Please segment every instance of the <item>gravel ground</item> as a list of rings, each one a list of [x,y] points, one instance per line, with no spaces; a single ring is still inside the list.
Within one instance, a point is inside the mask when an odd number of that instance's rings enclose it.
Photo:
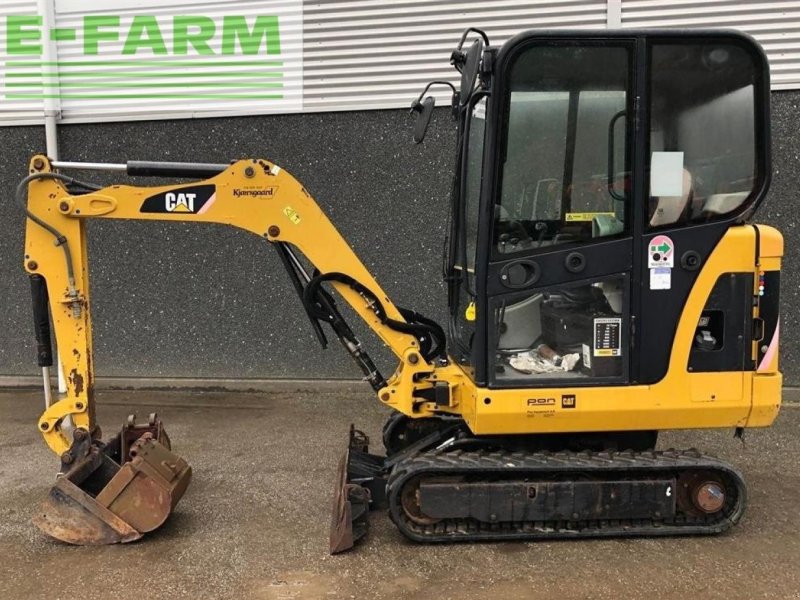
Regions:
[[[45,494],[55,468],[54,458],[35,431],[41,402],[38,392],[0,391],[0,599],[23,598],[139,599],[176,598],[334,599],[343,598],[477,599],[482,598],[727,598],[800,599],[800,512],[796,509],[800,487],[800,407],[787,404],[773,429],[749,432],[743,445],[729,431],[663,433],[659,447],[697,447],[730,461],[742,470],[750,488],[750,505],[744,520],[735,530],[719,537],[421,546],[403,539],[385,514],[372,514],[369,537],[353,552],[333,557],[327,553],[330,500],[336,463],[344,447],[349,422],[354,421],[376,439],[387,413],[369,393],[345,395],[334,393],[113,392],[99,393],[98,416],[107,433],[132,410],[144,415],[157,409],[165,421],[176,450],[194,466],[194,481],[165,527],[134,544],[104,547],[72,547],[46,539],[28,520]]]

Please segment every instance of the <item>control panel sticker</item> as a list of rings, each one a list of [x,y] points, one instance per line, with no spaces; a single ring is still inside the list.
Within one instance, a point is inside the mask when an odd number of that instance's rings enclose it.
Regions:
[[[669,236],[659,235],[651,239],[648,246],[648,267],[651,269],[659,267],[663,267],[674,268],[675,245]]]
[[[616,357],[622,355],[621,346],[621,339],[622,319],[618,317],[608,318],[594,318],[594,336],[593,355],[596,357]]]

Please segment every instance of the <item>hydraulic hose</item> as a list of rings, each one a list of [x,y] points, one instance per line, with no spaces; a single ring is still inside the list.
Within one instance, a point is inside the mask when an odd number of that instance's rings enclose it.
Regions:
[[[31,181],[45,179],[53,179],[61,181],[68,185],[76,185],[91,191],[102,190],[101,186],[79,181],[73,178],[59,173],[47,172],[30,174],[22,180],[16,188],[15,197],[17,203],[29,219],[52,234],[55,239],[55,245],[61,247],[64,253],[68,280],[69,294],[76,302],[77,296],[72,259],[68,241],[66,237],[54,227],[41,219],[30,211],[27,206],[26,197],[27,186]]]
[[[408,322],[400,321],[389,318],[381,301],[371,290],[347,274],[336,272],[332,272],[318,275],[311,279],[304,291],[304,303],[313,307],[315,297],[322,283],[326,281],[333,281],[347,285],[360,294],[368,301],[370,307],[382,323],[396,331],[410,334],[417,338],[420,343],[420,352],[425,360],[428,361],[438,356],[444,356],[446,351],[446,337],[441,327],[433,321],[424,317],[413,311],[398,307],[399,312]]]

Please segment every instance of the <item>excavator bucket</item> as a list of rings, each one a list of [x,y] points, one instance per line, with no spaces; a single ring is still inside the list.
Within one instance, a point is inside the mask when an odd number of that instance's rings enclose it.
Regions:
[[[62,458],[63,475],[59,476],[33,521],[43,532],[61,541],[78,545],[96,545],[131,542],[162,525],[184,493],[191,479],[191,469],[185,461],[171,452],[170,442],[159,419],[153,413],[147,425],[137,425],[132,415],[121,432],[106,444],[94,440],[88,432],[79,429],[74,433],[75,443]]]
[[[385,505],[384,458],[368,453],[369,438],[351,424],[348,448],[338,466],[332,510],[330,537],[330,553],[335,554],[345,551],[353,547],[355,543],[366,535],[368,528],[368,511]]]

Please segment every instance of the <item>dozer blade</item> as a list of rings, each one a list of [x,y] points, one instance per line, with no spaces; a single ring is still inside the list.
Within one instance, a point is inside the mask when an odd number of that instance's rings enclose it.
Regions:
[[[330,537],[330,553],[335,554],[345,551],[353,547],[355,543],[366,535],[368,528],[368,513],[371,508],[376,508],[385,503],[385,480],[383,476],[383,458],[368,453],[369,438],[351,425],[348,448],[338,465],[332,510]]]
[[[98,443],[84,430],[76,431],[74,444],[62,458],[62,466],[69,465],[68,471],[59,477],[33,521],[43,532],[61,541],[79,545],[93,545],[130,542],[162,525],[187,488],[191,477],[191,469],[186,462],[169,451],[169,442],[159,420],[153,415],[148,426],[139,426],[130,421],[119,435],[107,444]]]

